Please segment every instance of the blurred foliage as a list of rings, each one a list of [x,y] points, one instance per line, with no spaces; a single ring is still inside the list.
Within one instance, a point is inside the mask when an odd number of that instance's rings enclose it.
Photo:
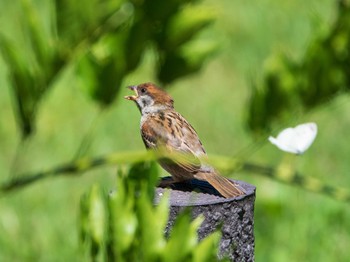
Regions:
[[[116,190],[106,196],[99,186],[95,186],[81,199],[80,218],[80,237],[87,255],[91,261],[195,261],[199,262],[206,261],[217,261],[218,242],[221,235],[217,230],[198,243],[197,230],[202,222],[204,217],[198,217],[192,221],[190,212],[186,210],[179,215],[168,238],[164,237],[164,230],[168,220],[169,210],[169,195],[165,194],[155,207],[154,202],[154,189],[158,176],[156,163],[140,163],[132,166],[127,175],[120,172],[117,178]]]
[[[137,170],[138,165],[136,163],[151,161],[166,157],[166,158],[175,159],[177,162],[186,161],[184,162],[193,161],[193,157],[185,154],[177,154],[158,151],[156,152],[143,150],[141,151],[118,152],[95,158],[90,158],[86,157],[77,159],[75,161],[58,166],[48,170],[30,174],[24,174],[18,177],[10,179],[0,184],[0,195],[21,189],[43,179],[64,175],[77,176],[84,172],[97,167],[112,165],[120,167],[124,165],[134,166],[129,175],[131,178],[135,175],[137,177],[146,170]],[[221,174],[228,175],[240,171],[256,174],[260,174],[287,184],[294,184],[307,191],[323,194],[340,201],[350,202],[350,192],[348,188],[342,187],[331,186],[324,182],[311,176],[305,176],[296,171],[293,162],[282,162],[275,168],[270,166],[257,164],[241,160],[237,158],[216,155],[209,158],[205,157],[202,161],[207,163],[219,170]],[[149,176],[152,186],[158,177]],[[149,193],[152,196],[154,188],[148,187]]]
[[[103,107],[110,105],[114,100],[123,82],[124,78],[138,67],[146,50],[153,48],[158,59],[157,68],[157,74],[160,82],[167,84],[179,78],[198,71],[202,66],[204,61],[215,49],[215,41],[199,41],[195,36],[215,19],[215,14],[210,8],[206,8],[192,0],[171,0],[166,2],[159,0],[146,0],[142,1],[132,0],[96,0],[84,2],[84,9],[79,1],[60,1],[48,0],[43,4],[39,1],[22,0],[3,3],[3,9],[15,10],[4,15],[3,23],[19,24],[15,35],[11,29],[4,28],[0,29],[0,49],[8,68],[12,84],[15,110],[22,137],[25,138],[34,131],[36,111],[42,98],[52,87],[56,78],[62,71],[70,66],[76,67],[84,92]]]
[[[48,91],[32,92],[22,87],[28,108],[40,108],[38,135],[30,140],[24,152],[22,161],[16,163],[23,173],[32,174],[31,170],[47,169],[69,159],[83,133],[87,129],[96,106],[77,94],[73,87],[78,72],[83,83],[85,93],[104,108],[109,104],[100,100],[96,86],[99,67],[94,67],[94,63],[107,63],[109,50],[115,39],[107,34],[110,24],[119,23],[114,30],[119,36],[130,29],[139,13],[149,12],[162,13],[161,27],[169,15],[168,8],[174,8],[164,1],[152,7],[144,5],[141,11],[138,6],[144,2],[125,2],[113,13],[101,12],[111,5],[117,8],[119,2],[90,0],[82,2],[57,1],[57,7],[51,1],[31,0],[0,1],[1,42],[0,77],[0,105],[1,109],[0,128],[1,145],[0,166],[1,173],[4,180],[12,162],[17,141],[17,133],[11,113],[11,105],[20,112],[20,104],[14,95],[16,89],[14,77],[19,74],[24,79],[29,75],[28,86],[37,79],[30,74],[39,74],[37,60],[43,61],[41,52],[55,61],[63,60],[63,65],[57,64],[50,80]],[[177,107],[197,129],[208,152],[231,155],[252,142],[243,125],[248,86],[246,79],[248,73],[260,70],[267,55],[281,47],[291,51],[293,58],[305,53],[305,45],[317,29],[312,26],[315,19],[329,31],[317,37],[315,43],[327,37],[337,23],[334,0],[254,1],[209,0],[202,4],[212,4],[220,10],[215,26],[206,31],[207,36],[220,42],[223,47],[221,55],[200,75],[172,85]],[[105,196],[115,175],[114,168],[104,166],[79,177],[77,172],[68,179],[43,180],[12,194],[3,195],[0,199],[0,261],[7,261],[79,261],[81,250],[77,245],[76,223],[77,203],[88,186],[98,183],[103,189],[96,187],[90,192],[98,198],[86,196],[87,201],[95,202],[92,209],[85,205],[89,221],[103,220],[94,230],[87,224],[86,233],[81,232],[90,258],[97,252],[91,248],[91,241],[106,241],[110,199]],[[256,261],[348,261],[350,214],[346,204],[279,183],[258,175],[251,176],[235,172],[235,178],[242,179],[258,186],[255,210]],[[316,120],[320,128],[316,142],[312,149],[297,160],[298,177],[282,176],[279,181],[300,185],[309,174],[329,185],[349,185],[349,166],[346,160],[349,154],[346,131],[350,128],[348,96],[340,96],[335,100],[301,116],[301,120]],[[97,142],[90,151],[93,156],[112,151],[122,152],[127,150],[144,149],[135,124],[139,114],[126,103],[120,103],[99,123],[96,134]],[[273,91],[282,95],[295,85],[294,69],[298,74],[305,58],[300,62],[296,62],[285,55],[278,55],[265,64],[283,76],[284,88]],[[161,65],[165,63],[166,56],[158,51],[157,40],[151,39],[146,45],[152,49],[144,59],[142,67],[127,79],[153,79],[153,58],[157,63],[156,74],[159,75]],[[259,143],[253,142],[253,149],[246,156],[255,163],[268,163],[277,167],[282,154],[264,142]],[[186,61],[191,65],[201,61],[200,54],[212,49],[213,42],[204,42],[195,36],[188,43],[177,47],[177,53],[192,58]],[[37,15],[37,23],[49,48],[36,52],[35,35],[29,32],[30,13],[27,6]],[[302,103],[302,99],[293,92],[286,103],[297,111]],[[186,7],[197,7],[198,0],[173,11],[179,15],[185,12]],[[32,116],[27,112],[29,127],[20,129],[29,131],[35,123],[35,109]],[[281,99],[269,100],[268,106],[273,113]],[[98,245],[97,258],[108,252],[103,245]],[[76,5],[70,12],[62,12],[65,5]],[[97,12],[100,19],[90,24],[89,15],[93,18]],[[8,73],[12,80],[11,89],[4,77]],[[19,64],[18,71],[14,71],[9,60]],[[265,169],[261,169],[269,177],[275,169]],[[319,44],[313,51],[324,52],[324,47]],[[93,209],[102,211],[101,217],[91,213]],[[270,82],[281,81],[275,73]],[[323,56],[315,52],[310,61]],[[30,100],[34,93],[41,97]],[[340,37],[337,45],[347,38]],[[263,107],[255,113],[266,112]],[[43,67],[45,71],[49,69],[49,64]],[[260,174],[258,170],[251,170],[255,174]],[[307,184],[314,188],[319,184]],[[82,160],[80,168],[87,163]],[[40,81],[35,81],[35,85],[39,86]],[[290,111],[282,111],[283,116]],[[84,23],[79,22],[81,18],[85,19]],[[129,51],[128,58],[134,54]],[[192,13],[193,17],[201,14]],[[19,123],[24,116],[19,116]],[[30,101],[36,101],[33,106]]]
[[[301,62],[295,61],[280,53],[270,58],[266,63],[263,79],[255,84],[250,104],[248,120],[248,124],[251,129],[257,132],[265,129],[269,129],[274,120],[288,119],[298,111],[307,111],[332,99],[338,94],[342,92],[348,92],[350,88],[350,7],[349,1],[339,1],[337,18],[333,25],[325,35],[317,36],[315,40],[309,46]]]

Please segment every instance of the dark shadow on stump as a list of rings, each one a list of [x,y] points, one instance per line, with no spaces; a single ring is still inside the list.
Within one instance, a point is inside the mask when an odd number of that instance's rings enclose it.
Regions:
[[[194,218],[203,213],[205,219],[198,231],[199,239],[203,239],[217,228],[221,226],[222,236],[219,249],[219,258],[228,256],[233,261],[254,261],[254,233],[253,229],[254,223],[254,213],[255,187],[242,181],[233,181],[240,185],[245,190],[246,195],[228,199],[222,197],[209,183],[195,179],[188,182],[179,183],[175,183],[171,186],[170,197],[170,213],[168,222],[164,233],[168,236],[177,216],[185,207],[192,207],[192,217]],[[156,191],[155,202],[158,203],[160,198],[166,189],[157,187]]]

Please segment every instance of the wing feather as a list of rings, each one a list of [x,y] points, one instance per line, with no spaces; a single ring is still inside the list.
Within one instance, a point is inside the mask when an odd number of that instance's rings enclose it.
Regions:
[[[176,158],[169,161],[179,166],[188,172],[195,173],[199,171],[202,166],[198,157],[206,154],[201,142],[199,139],[197,134],[192,126],[178,113],[173,111],[164,112],[150,115],[143,123],[141,126],[141,132],[142,138],[147,148],[157,149],[162,147],[170,154],[177,153]]]

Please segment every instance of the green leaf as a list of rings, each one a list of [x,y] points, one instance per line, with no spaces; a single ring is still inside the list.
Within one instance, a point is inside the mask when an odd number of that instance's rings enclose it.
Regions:
[[[104,243],[105,237],[106,214],[104,198],[101,193],[100,188],[96,185],[94,185],[91,190],[89,197],[89,228],[91,233],[91,237],[93,241],[94,242],[98,245],[100,246]]]
[[[138,225],[138,221],[134,209],[135,202],[133,196],[133,191],[130,190],[128,195],[126,195],[126,192],[120,177],[119,176],[118,180],[116,192],[112,193],[109,199],[108,203],[110,215],[110,230],[109,234],[112,239],[113,247],[116,257],[121,257],[130,247],[135,239],[135,236]]]
[[[212,41],[198,40],[194,40],[182,46],[178,49],[171,52],[165,54],[161,62],[157,77],[158,77],[161,82],[166,84],[171,82],[177,79],[199,71],[202,67],[206,59],[213,54],[214,54],[217,49],[217,45]]]
[[[109,197],[106,205],[106,198],[102,197],[101,190],[96,185],[91,189],[90,193],[82,198],[81,202],[80,223],[81,239],[90,245],[90,257],[94,260],[102,256],[111,261],[198,261],[213,258],[217,251],[216,241],[220,236],[218,232],[207,240],[198,243],[197,231],[204,219],[201,215],[191,222],[191,214],[188,208],[178,216],[172,229],[169,239],[165,239],[164,230],[168,221],[169,209],[169,192],[165,192],[159,203],[155,206],[153,196],[155,190],[154,185],[158,175],[154,163],[140,163],[132,166],[127,174],[119,172],[117,179],[117,188]],[[108,216],[106,215],[105,206],[108,210]]]
[[[105,200],[100,191],[100,188],[95,184],[90,191],[81,198],[80,207],[80,238],[84,246],[90,247],[90,255],[94,260],[105,245],[106,235],[106,217]]]
[[[92,47],[91,51],[81,58],[77,68],[80,77],[82,89],[93,99],[98,102],[103,106],[107,106],[112,103],[120,90],[122,81],[126,71],[126,58],[124,57],[125,53],[123,36],[119,34],[110,34],[103,37]]]
[[[213,22],[216,16],[216,12],[211,8],[206,7],[198,5],[187,5],[182,9],[171,18],[165,30],[167,32],[164,36],[164,48],[167,50],[171,50],[178,47],[192,39],[202,29],[208,25]]]
[[[212,40],[197,39],[189,42],[181,47],[181,54],[186,60],[189,65],[192,69],[194,71],[199,70],[204,63],[206,59],[216,53],[218,49],[218,45],[217,42]]]
[[[209,262],[218,260],[217,255],[217,248],[219,245],[221,234],[219,231],[215,231],[215,232],[205,238],[199,242],[194,251],[193,258],[193,262]]]
[[[133,185],[135,186],[136,192],[137,194],[142,193],[146,195],[144,196],[153,201],[154,195],[155,186],[157,182],[159,179],[159,172],[157,164],[153,161],[151,162],[143,162],[134,164],[130,169],[128,174],[128,178]]]
[[[143,258],[143,261],[155,261],[159,260],[161,254],[162,254],[164,247],[166,243],[164,235],[164,229],[161,225],[162,223],[158,223],[159,216],[161,212],[164,212],[160,218],[164,223],[164,217],[167,216],[168,210],[164,208],[167,206],[163,205],[160,209],[153,207],[153,203],[148,198],[141,194],[138,198],[137,203],[137,212],[140,223],[140,245],[142,248],[141,254]],[[144,186],[144,191],[146,188]],[[160,212],[157,212],[158,209]]]
[[[190,209],[187,209],[180,213],[176,220],[171,232],[169,240],[165,248],[163,255],[164,261],[187,261],[192,259],[192,252],[198,241],[197,234],[197,230],[204,219],[203,217],[199,216],[191,223],[190,213]]]

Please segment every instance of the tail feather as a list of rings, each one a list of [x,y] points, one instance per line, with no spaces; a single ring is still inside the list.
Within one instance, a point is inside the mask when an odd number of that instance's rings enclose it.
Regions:
[[[195,178],[206,181],[214,187],[222,196],[226,198],[230,198],[238,196],[245,194],[245,192],[238,185],[224,177],[220,175],[215,172],[206,173],[202,172],[204,173],[196,173]]]

